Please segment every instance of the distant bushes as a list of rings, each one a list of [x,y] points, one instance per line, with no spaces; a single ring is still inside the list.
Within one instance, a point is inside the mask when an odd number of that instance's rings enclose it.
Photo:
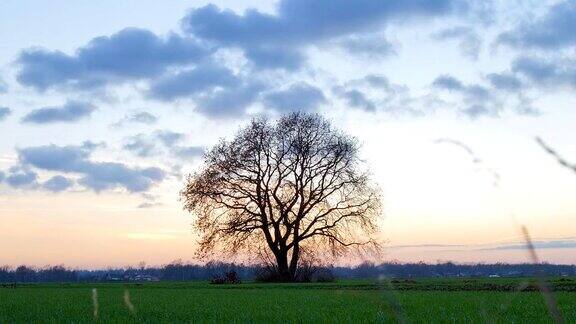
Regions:
[[[337,278],[331,268],[319,268],[314,277],[315,281],[320,283],[335,282]]]
[[[335,275],[340,278],[377,278],[381,276],[392,278],[426,278],[449,277],[530,277],[537,275],[539,271],[549,276],[576,276],[576,265],[560,265],[544,263],[538,264],[525,263],[519,264],[498,263],[488,264],[483,263],[471,264],[461,264],[450,262],[431,264],[422,262],[412,263],[405,263],[393,262],[378,264],[366,262],[354,267],[335,267],[334,270]]]
[[[312,265],[307,263],[305,263],[299,267],[296,273],[296,278],[295,282],[332,282],[336,281],[336,277],[333,272],[332,268]],[[254,277],[255,282],[281,282],[282,278],[275,267],[271,266],[262,266],[256,270]]]
[[[232,270],[233,271],[228,271],[221,275],[214,276],[210,282],[212,284],[240,284],[241,282],[240,278],[236,272]]]
[[[119,269],[93,270],[75,270],[66,268],[62,266],[50,266],[42,268],[36,268],[27,266],[9,267],[0,267],[0,283],[53,282],[107,282],[176,281],[211,280],[218,276],[222,277],[230,271],[234,271],[239,279],[246,280],[255,280],[261,282],[271,282],[280,281],[273,268],[254,265],[247,265],[219,262],[211,262],[204,265],[193,264],[177,261],[160,267],[146,267]],[[337,278],[345,279],[358,278],[378,278],[383,276],[390,278],[465,277],[527,277],[534,276],[539,270],[549,276],[576,276],[576,265],[530,264],[507,264],[503,263],[489,264],[458,264],[448,262],[436,264],[416,263],[384,263],[380,264],[366,263],[351,267],[320,267],[302,266],[298,269],[297,282],[324,282],[333,281]]]
[[[78,281],[78,271],[67,269],[63,266],[49,266],[42,269],[37,269],[22,265],[13,269],[6,266],[0,268],[0,282],[8,283],[11,282],[71,282]]]

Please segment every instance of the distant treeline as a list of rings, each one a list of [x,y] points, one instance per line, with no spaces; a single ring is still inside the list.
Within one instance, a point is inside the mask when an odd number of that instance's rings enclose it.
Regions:
[[[232,270],[236,272],[242,280],[253,280],[261,268],[257,266],[217,262],[211,262],[205,265],[191,264],[179,262],[174,262],[161,267],[146,267],[119,269],[93,270],[85,270],[69,269],[62,266],[52,266],[41,268],[35,268],[26,266],[10,267],[0,267],[0,283],[47,282],[103,282],[126,281],[175,281],[208,280]],[[540,272],[550,276],[576,276],[576,265],[534,264],[508,264],[504,263],[488,264],[460,264],[447,262],[437,264],[415,263],[384,263],[380,264],[366,263],[351,267],[323,267],[322,271],[329,271],[337,278],[346,279],[359,278],[419,278],[442,277],[524,277],[533,276]]]

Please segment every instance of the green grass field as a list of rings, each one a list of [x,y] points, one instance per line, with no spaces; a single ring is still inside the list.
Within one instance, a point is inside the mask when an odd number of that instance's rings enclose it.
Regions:
[[[0,288],[0,323],[75,323],[94,322],[92,288],[97,288],[98,314],[97,322],[197,323],[216,322],[254,322],[269,323],[292,322],[296,323],[359,322],[365,323],[394,322],[400,317],[411,323],[467,323],[471,322],[488,323],[551,323],[543,298],[538,291],[517,291],[520,286],[533,290],[523,279],[429,279],[425,280],[398,280],[393,282],[347,281],[324,284],[247,284],[215,286],[203,282],[185,283],[105,284],[34,284]],[[551,281],[559,307],[567,323],[576,323],[576,279],[563,278]],[[124,300],[126,290],[134,310],[130,311]]]

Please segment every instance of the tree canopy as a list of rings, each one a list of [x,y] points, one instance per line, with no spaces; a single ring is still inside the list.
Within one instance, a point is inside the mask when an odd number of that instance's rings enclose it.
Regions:
[[[345,251],[373,249],[378,246],[375,236],[378,231],[377,220],[382,210],[379,189],[371,183],[369,171],[359,157],[359,145],[356,139],[332,127],[329,121],[317,114],[292,113],[283,116],[275,122],[267,118],[255,118],[230,141],[222,140],[205,154],[205,161],[201,170],[188,177],[186,185],[181,194],[185,209],[193,213],[195,229],[201,234],[199,253],[218,252],[233,254],[247,252],[269,257],[281,280],[293,281],[296,277],[302,255],[318,255],[328,252],[332,255],[339,255]]]

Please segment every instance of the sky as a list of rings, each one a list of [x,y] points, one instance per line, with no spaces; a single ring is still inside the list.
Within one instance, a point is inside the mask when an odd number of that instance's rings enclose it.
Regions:
[[[0,264],[41,266],[57,264],[87,268],[135,265],[142,261],[155,266],[176,260],[193,261],[197,237],[192,228],[193,216],[183,211],[178,195],[188,175],[201,167],[203,152],[222,138],[229,138],[256,115],[275,117],[294,110],[320,113],[362,143],[361,153],[383,193],[384,214],[380,223],[386,261],[529,262],[520,229],[527,226],[541,259],[548,262],[576,264],[576,173],[558,164],[534,139],[539,136],[567,160],[576,163],[576,1],[517,1],[407,0],[153,1],[143,0],[63,1],[1,0],[0,13]]]

